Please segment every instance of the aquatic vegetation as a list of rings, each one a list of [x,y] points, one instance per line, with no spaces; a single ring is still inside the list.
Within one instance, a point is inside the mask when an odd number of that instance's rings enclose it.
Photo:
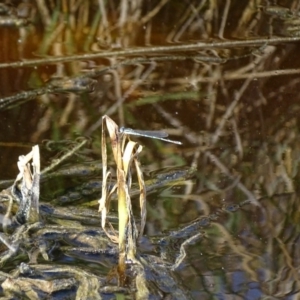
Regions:
[[[29,1],[17,0],[0,3],[0,166],[0,258],[2,263],[0,275],[0,298],[59,299],[115,298],[134,299],[187,299],[228,298],[249,299],[299,297],[298,263],[299,151],[299,23],[299,1],[206,1],[140,1],[97,0],[85,1]]]

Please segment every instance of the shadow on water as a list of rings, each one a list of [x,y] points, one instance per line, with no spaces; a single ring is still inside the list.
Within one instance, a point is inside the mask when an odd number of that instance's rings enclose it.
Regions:
[[[45,299],[51,295],[52,299],[115,299],[143,298],[137,291],[136,267],[128,261],[127,280],[124,287],[118,286],[115,267],[118,261],[118,250],[101,229],[98,207],[102,189],[101,134],[102,116],[108,115],[120,126],[146,130],[164,130],[173,139],[183,143],[178,145],[141,137],[131,137],[146,147],[140,157],[147,189],[147,219],[144,235],[138,243],[139,259],[145,267],[147,285],[152,299],[298,299],[300,295],[299,267],[299,171],[300,144],[299,135],[299,81],[300,10],[299,1],[277,1],[277,5],[264,1],[101,1],[41,1],[30,2],[26,1],[11,1],[7,4],[0,4],[0,191],[1,246],[0,297],[4,299]],[[41,222],[34,227],[19,224],[11,217],[8,225],[6,213],[8,209],[6,189],[12,185],[18,173],[17,161],[19,156],[29,153],[33,145],[40,145],[42,171],[77,146],[85,137],[86,143],[58,166],[41,176],[40,209]],[[133,214],[139,219],[139,187],[132,185]],[[113,197],[108,221],[117,229],[117,201]],[[4,262],[3,257],[13,249],[19,249]],[[116,183],[116,174],[112,173],[109,189]],[[114,160],[109,152],[109,169]],[[17,214],[17,205],[13,205],[12,213]]]

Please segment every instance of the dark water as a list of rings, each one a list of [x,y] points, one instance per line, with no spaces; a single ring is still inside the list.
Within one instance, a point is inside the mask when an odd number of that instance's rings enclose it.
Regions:
[[[166,263],[174,264],[181,244],[191,238],[186,247],[186,256],[170,275],[189,299],[299,299],[299,172],[300,143],[299,136],[299,77],[300,1],[230,1],[108,1],[74,1],[60,3],[38,1],[38,5],[14,0],[0,16],[0,20],[25,18],[31,21],[23,27],[17,23],[0,25],[0,180],[14,179],[18,173],[17,164],[18,156],[27,154],[36,143],[40,146],[42,169],[74,146],[79,138],[86,137],[89,141],[83,148],[55,171],[79,166],[86,170],[75,176],[61,176],[45,179],[42,184],[41,201],[59,206],[90,201],[96,215],[100,189],[96,182],[101,180],[101,117],[107,113],[118,125],[147,130],[164,130],[170,134],[170,138],[182,142],[182,146],[143,138],[137,139],[144,147],[140,158],[146,179],[155,178],[167,170],[185,170],[194,166],[198,169],[192,178],[157,188],[148,197],[146,235],[141,251],[158,257],[162,254],[153,246],[158,240],[202,217],[209,217],[209,224],[203,224],[182,239],[174,236],[175,246],[167,247]],[[54,256],[52,263],[68,264],[70,257],[77,257],[71,263],[79,267],[85,260],[94,262],[87,270],[106,277],[115,262],[113,258],[105,267],[93,257],[71,253],[69,247],[62,257]],[[157,284],[159,280],[151,278],[158,292],[153,297],[161,298],[169,296],[180,299],[180,294]],[[5,271],[10,271],[23,260],[6,264]],[[83,196],[88,184],[93,188],[95,193]],[[2,65],[22,61],[25,65]],[[61,61],[54,63],[51,59],[60,57]],[[90,55],[104,53],[100,58]],[[92,226],[98,226],[96,216]],[[201,237],[192,239],[199,232]]]

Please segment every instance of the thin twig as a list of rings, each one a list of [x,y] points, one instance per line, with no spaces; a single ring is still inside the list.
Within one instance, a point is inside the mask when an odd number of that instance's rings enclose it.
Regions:
[[[75,146],[72,150],[68,152],[60,158],[51,163],[51,165],[44,169],[43,170],[41,173],[41,175],[48,173],[50,171],[58,165],[65,160],[70,157],[83,146],[87,143],[87,139],[84,139],[82,142]]]
[[[243,47],[256,47],[262,46],[266,44],[271,45],[275,45],[285,43],[294,43],[300,41],[300,37],[278,37],[274,38],[251,39],[242,41],[238,40],[236,41],[214,42],[207,43],[201,42],[190,44],[171,46],[145,47],[147,48],[130,49],[117,51],[110,51],[97,53],[56,57],[40,59],[25,59],[21,62],[5,63],[0,64],[0,68],[12,68],[31,67],[35,66],[48,64],[68,62],[76,60],[90,60],[98,58],[103,58],[123,56],[152,55],[155,53],[180,52],[185,51],[196,51],[206,49],[215,49]]]

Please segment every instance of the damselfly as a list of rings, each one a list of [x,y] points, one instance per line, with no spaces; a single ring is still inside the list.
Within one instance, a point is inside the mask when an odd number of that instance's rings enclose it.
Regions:
[[[166,132],[162,131],[153,131],[137,130],[129,128],[121,127],[118,131],[122,134],[132,135],[150,138],[156,139],[164,141],[169,142],[180,145],[182,145],[182,143],[181,142],[168,139],[165,138],[169,136],[168,135]]]

